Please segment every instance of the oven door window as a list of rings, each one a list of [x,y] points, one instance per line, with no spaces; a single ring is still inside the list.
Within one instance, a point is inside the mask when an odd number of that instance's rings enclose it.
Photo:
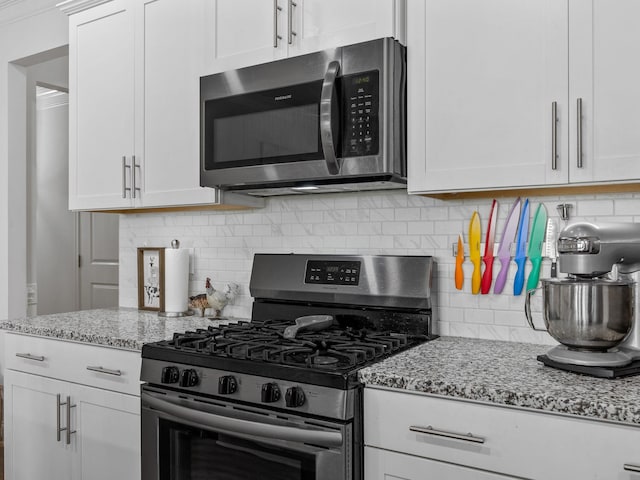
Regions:
[[[315,480],[316,465],[314,455],[279,447],[274,444],[268,444],[224,434],[194,428],[160,419],[159,424],[160,442],[159,446],[160,480],[241,480],[250,479],[273,480]]]
[[[225,168],[323,159],[319,122],[320,97],[323,81],[315,81],[303,84],[259,92],[255,92],[204,101],[204,124],[203,128],[205,169],[210,170]]]

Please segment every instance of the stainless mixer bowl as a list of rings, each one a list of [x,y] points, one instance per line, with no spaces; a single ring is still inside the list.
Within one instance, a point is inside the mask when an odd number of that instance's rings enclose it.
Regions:
[[[546,329],[553,338],[572,349],[601,351],[614,347],[624,339],[633,326],[634,307],[634,283],[630,282],[609,281],[602,279],[542,279],[543,303],[543,316]],[[533,290],[528,292],[525,308],[530,325],[534,329],[529,302]]]

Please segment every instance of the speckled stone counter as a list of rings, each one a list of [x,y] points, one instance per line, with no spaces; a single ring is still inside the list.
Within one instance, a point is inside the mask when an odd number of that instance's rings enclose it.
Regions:
[[[0,329],[16,332],[113,347],[134,350],[141,350],[142,344],[171,338],[174,332],[181,332],[223,323],[235,322],[241,319],[210,320],[206,317],[193,316],[189,317],[173,318],[160,317],[154,312],[123,308],[89,310],[40,316],[0,322]]]
[[[509,406],[522,407],[612,421],[640,424],[640,375],[618,379],[600,379],[561,371],[543,366],[535,357],[547,351],[549,346],[452,337],[443,337],[419,346],[360,371],[360,379],[369,387],[381,386]]]

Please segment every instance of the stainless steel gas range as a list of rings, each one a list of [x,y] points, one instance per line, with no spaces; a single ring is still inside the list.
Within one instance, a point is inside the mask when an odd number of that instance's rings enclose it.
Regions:
[[[233,480],[252,478],[269,479],[360,480],[362,476],[362,387],[356,375],[360,368],[434,338],[432,334],[431,301],[432,258],[424,256],[371,256],[256,254],[249,288],[254,299],[251,321],[174,334],[174,338],[142,346],[142,480],[220,479]]]

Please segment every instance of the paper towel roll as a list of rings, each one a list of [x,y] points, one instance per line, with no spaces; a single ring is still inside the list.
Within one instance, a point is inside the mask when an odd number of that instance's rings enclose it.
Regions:
[[[186,249],[166,248],[165,251],[165,311],[168,313],[181,313],[188,311],[188,293],[189,271],[189,251]]]

